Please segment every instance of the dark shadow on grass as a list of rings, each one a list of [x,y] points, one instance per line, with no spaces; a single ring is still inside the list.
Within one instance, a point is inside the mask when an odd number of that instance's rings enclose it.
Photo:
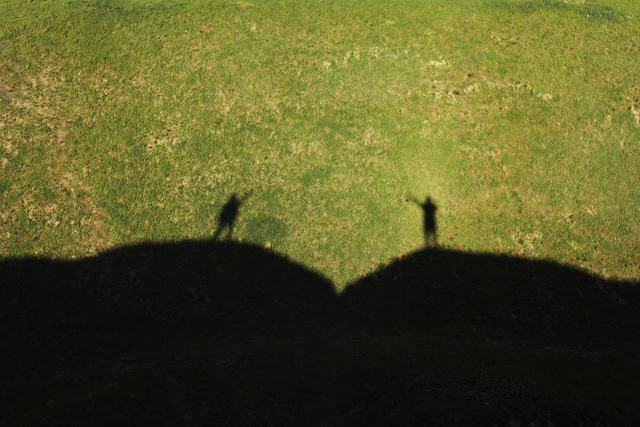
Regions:
[[[640,343],[640,303],[637,283],[610,281],[592,276],[582,271],[550,261],[526,259],[499,255],[470,253],[458,251],[426,249],[406,256],[348,286],[341,296],[342,302],[354,318],[369,324],[386,325],[401,329],[427,331],[460,336],[544,344],[597,346],[599,342]]]
[[[437,207],[433,202],[430,196],[427,196],[424,202],[420,202],[415,196],[407,196],[406,200],[415,204],[422,210],[423,216],[423,231],[425,242],[425,247],[430,248],[437,248],[437,226],[436,217]]]
[[[624,18],[624,14],[615,8],[607,5],[595,4],[588,2],[581,3],[577,2],[572,3],[559,0],[490,0],[487,4],[491,7],[513,13],[528,14],[536,13],[541,11],[572,14],[577,14],[589,18],[610,21],[615,21]]]
[[[252,192],[249,192],[240,197],[236,194],[232,194],[217,216],[218,225],[213,237],[213,241],[217,241],[226,228],[227,233],[226,240],[231,241],[236,222],[239,212],[240,206],[251,196]]]
[[[91,356],[95,349],[121,347],[125,341],[129,345],[138,345],[140,339],[155,342],[159,337],[176,333],[212,337],[232,334],[254,328],[275,328],[292,323],[300,325],[319,319],[335,310],[337,297],[330,281],[280,255],[253,245],[207,241],[185,241],[173,243],[147,243],[113,250],[78,261],[60,261],[44,259],[12,259],[0,261],[2,323],[0,329],[4,343],[16,357],[23,357],[17,349],[24,348],[38,356],[52,356],[86,350],[86,356]]]
[[[494,255],[427,249],[412,253],[348,286],[340,296],[327,279],[285,257],[253,245],[205,240],[127,246],[81,260],[0,259],[0,382],[2,386],[0,424],[114,425],[125,419],[135,425],[306,425],[311,421],[324,425],[462,425],[553,423],[557,425],[631,424],[640,414],[636,408],[640,344],[638,285],[601,279],[556,263]]]

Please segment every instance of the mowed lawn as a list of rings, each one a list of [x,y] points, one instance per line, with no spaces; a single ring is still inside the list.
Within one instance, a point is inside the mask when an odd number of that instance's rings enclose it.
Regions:
[[[631,1],[463,1],[305,1],[133,0],[0,1],[0,257],[82,258],[109,249],[137,243],[211,238],[217,226],[217,214],[232,194],[253,193],[240,207],[233,239],[264,245],[326,276],[339,288],[384,264],[423,246],[421,210],[404,199],[430,195],[437,206],[439,244],[449,249],[549,259],[579,267],[606,278],[638,278],[640,261],[640,34],[640,8]]]

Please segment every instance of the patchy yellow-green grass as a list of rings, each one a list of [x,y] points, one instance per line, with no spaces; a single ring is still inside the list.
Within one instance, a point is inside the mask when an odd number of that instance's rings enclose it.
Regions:
[[[638,10],[631,2],[527,2],[336,2],[112,1],[88,1],[0,3],[0,256],[80,257],[133,242],[210,238],[217,226],[216,215],[232,193],[254,192],[242,207],[234,237],[266,245],[320,272],[340,286],[422,245],[420,210],[404,201],[404,195],[432,196],[437,204],[440,244],[450,248],[554,259],[609,277],[638,278],[640,261],[640,173],[640,92]]]

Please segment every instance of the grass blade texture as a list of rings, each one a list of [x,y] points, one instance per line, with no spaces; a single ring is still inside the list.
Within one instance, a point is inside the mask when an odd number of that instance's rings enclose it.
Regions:
[[[638,277],[640,208],[639,155],[640,118],[637,18],[629,3],[607,5],[585,1],[425,2],[309,2],[135,1],[1,2],[1,107],[0,254],[8,256],[80,257],[135,242],[210,238],[216,226],[215,216],[231,194],[254,190],[254,196],[244,205],[234,235],[241,240],[267,245],[330,277],[339,286],[422,245],[421,212],[403,196],[432,197],[438,207],[439,244],[450,248],[552,259],[584,268],[599,275],[627,278]]]

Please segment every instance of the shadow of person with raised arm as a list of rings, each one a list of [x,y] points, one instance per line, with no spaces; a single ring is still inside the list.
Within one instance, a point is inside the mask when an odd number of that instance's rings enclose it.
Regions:
[[[432,248],[437,248],[437,225],[435,215],[437,208],[429,195],[424,202],[420,202],[416,197],[410,195],[404,200],[412,202],[419,206],[423,212],[423,229],[425,241],[425,247]]]
[[[231,241],[235,223],[237,218],[239,209],[242,203],[244,203],[250,196],[252,192],[244,194],[241,198],[234,194],[232,195],[222,209],[218,217],[218,226],[212,240],[217,241],[226,227],[227,230],[226,240]]]

